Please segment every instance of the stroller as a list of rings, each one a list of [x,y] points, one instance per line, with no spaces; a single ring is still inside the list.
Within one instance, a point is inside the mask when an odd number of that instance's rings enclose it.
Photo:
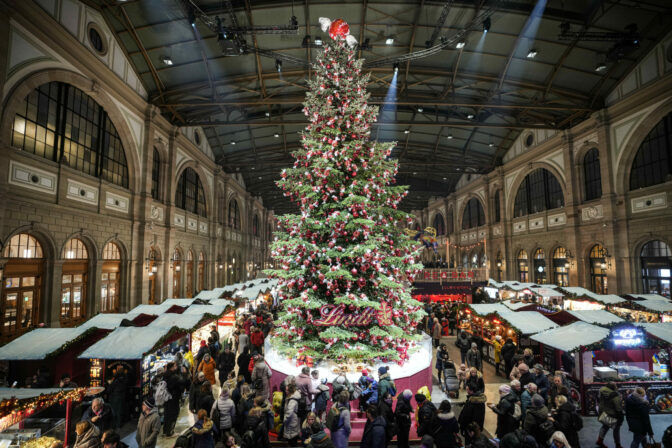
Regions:
[[[459,383],[455,366],[452,362],[449,361],[444,363],[444,371],[443,369],[444,383],[445,383],[442,387],[443,391],[452,398],[459,398],[459,389],[460,391]]]

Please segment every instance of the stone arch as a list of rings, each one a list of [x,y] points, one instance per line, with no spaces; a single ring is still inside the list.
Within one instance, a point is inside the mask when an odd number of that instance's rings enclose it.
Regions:
[[[639,123],[636,129],[631,132],[621,151],[621,155],[617,160],[615,180],[614,187],[617,194],[626,194],[629,190],[631,168],[636,155],[643,141],[646,137],[659,123],[665,116],[672,112],[672,101],[667,100],[655,109],[640,119]]]
[[[102,254],[104,249],[107,244],[111,242],[117,245],[119,249],[122,263],[129,260],[130,253],[126,244],[116,236],[111,236],[102,242],[102,245],[98,249],[98,253],[102,259]]]
[[[464,216],[464,212],[468,203],[472,198],[476,198],[480,204],[483,209],[485,221],[486,226],[488,222],[488,210],[483,202],[483,199],[477,194],[472,192],[467,195],[462,202],[462,204],[460,204],[458,216],[457,215],[458,225],[454,230],[457,232],[463,231],[462,224]]]
[[[68,241],[74,238],[80,239],[84,244],[88,252],[88,259],[90,263],[94,262],[98,260],[102,257],[102,249],[103,245],[100,250],[99,250],[94,238],[87,232],[83,231],[78,231],[67,235],[65,239],[61,242],[57,255],[58,259],[61,259],[63,250]]]
[[[178,180],[186,168],[191,168],[196,172],[198,176],[204,191],[206,204],[206,211],[207,219],[211,219],[213,213],[215,209],[214,206],[214,193],[211,189],[206,181],[207,177],[202,165],[191,159],[180,164],[173,182],[171,182],[171,189],[169,197],[171,202],[175,202],[175,196]]]
[[[59,256],[60,252],[57,252],[57,246],[53,237],[47,230],[37,225],[25,225],[15,229],[4,237],[0,246],[0,256],[5,248],[5,246],[13,236],[23,233],[29,234],[37,239],[42,248],[44,260],[52,262]]]
[[[556,179],[562,190],[565,207],[568,202],[567,192],[567,188],[560,172],[552,165],[543,161],[536,161],[529,164],[527,169],[520,171],[515,178],[511,186],[510,193],[506,198],[505,210],[506,214],[505,216],[511,217],[511,219],[520,219],[524,217],[514,218],[514,214],[515,198],[524,179],[531,173],[539,168],[543,168],[550,172]]]
[[[0,118],[0,129],[5,130],[0,133],[0,144],[10,148],[11,142],[11,133],[13,120],[20,103],[35,89],[44,84],[51,82],[63,82],[71,85],[81,90],[95,100],[105,111],[119,134],[127,161],[129,172],[129,191],[138,191],[142,164],[139,157],[142,148],[137,146],[126,120],[109,93],[105,92],[103,85],[74,72],[62,69],[50,69],[32,73],[16,83],[9,94],[4,104],[3,112]]]

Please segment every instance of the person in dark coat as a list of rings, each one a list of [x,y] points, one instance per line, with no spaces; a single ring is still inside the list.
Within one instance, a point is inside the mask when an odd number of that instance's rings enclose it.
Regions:
[[[469,371],[469,375],[466,381],[466,386],[470,389],[475,393],[483,393],[485,390],[485,385],[481,373],[475,367],[471,367]]]
[[[113,415],[113,411],[110,405],[104,402],[102,398],[98,397],[93,400],[90,407],[85,410],[80,421],[89,421],[98,429],[100,434],[101,434],[111,428],[114,423]]]
[[[201,386],[200,395],[198,401],[198,409],[204,409],[210,412],[214,405],[215,400],[213,395],[212,386],[208,381],[204,381]]]
[[[482,429],[476,423],[472,423],[467,427],[465,431],[470,442],[471,448],[494,448],[495,446],[488,438],[485,434],[482,433]]]
[[[466,363],[467,354],[471,346],[471,343],[468,334],[464,331],[462,331],[456,341],[456,344],[460,350],[461,358],[461,363]]]
[[[534,380],[535,384],[537,385],[538,391],[537,393],[543,397],[545,401],[548,401],[548,398],[550,390],[550,384],[548,378],[544,372],[543,366],[540,364],[536,364],[534,367],[534,373],[535,371]]]
[[[397,426],[397,448],[409,448],[409,436],[412,420],[411,414],[413,411],[410,401],[413,396],[411,389],[406,389],[398,396],[395,411],[395,419]]]
[[[309,448],[334,448],[334,445],[330,437],[324,430],[323,426],[318,422],[316,422],[311,425],[311,431],[312,433],[307,446]]]
[[[496,436],[501,439],[508,433],[513,431],[518,427],[519,423],[514,417],[515,404],[517,400],[509,385],[501,385],[499,388],[500,399],[497,405],[492,404],[489,406],[491,410],[497,414],[497,419]]]
[[[535,376],[530,373],[529,368],[526,363],[518,364],[518,369],[520,373],[520,377],[519,380],[521,384],[521,388],[525,388],[526,385],[530,383],[534,383]]]
[[[467,443],[470,443],[470,437],[468,432],[466,429],[470,423],[476,423],[481,430],[483,428],[485,417],[485,404],[487,400],[484,393],[475,393],[467,386],[467,399],[459,416],[458,422]]]
[[[386,437],[386,423],[384,418],[378,415],[378,406],[372,404],[367,406],[366,412],[367,420],[364,429],[360,446],[360,448],[384,448],[387,446]]]
[[[553,417],[556,430],[560,431],[564,434],[572,448],[580,448],[578,433],[574,425],[575,418],[581,418],[577,415],[576,407],[566,399],[568,398],[563,395],[559,395],[555,397],[556,410]]]
[[[644,444],[647,435],[653,438],[653,432],[649,413],[650,407],[648,400],[646,398],[646,394],[643,388],[638,387],[625,399],[625,416],[629,429],[633,434],[633,440],[630,448],[636,448],[640,445],[644,448]]]
[[[447,350],[446,344],[441,344],[439,348],[436,353],[436,357],[435,368],[437,369],[437,373],[439,385],[441,388],[441,380],[444,368],[444,362],[449,359],[449,356]]]
[[[604,440],[609,429],[612,429],[613,433],[614,442],[617,448],[621,447],[620,430],[624,419],[623,412],[623,401],[615,383],[611,382],[599,389],[599,405],[600,413],[606,413],[608,416],[616,419],[616,424],[612,427],[602,424],[599,433],[596,445],[601,448],[606,448]]]
[[[229,373],[235,369],[236,362],[235,358],[235,354],[228,345],[224,349],[219,355],[217,359],[217,368],[219,372],[219,376],[220,384],[223,385],[227,379]]]
[[[216,429],[212,421],[208,416],[208,412],[204,409],[199,409],[197,416],[197,421],[191,429],[192,435],[192,448],[215,448],[215,440],[217,436]]]
[[[201,387],[205,381],[205,374],[199,371],[191,385],[189,395],[189,408],[190,412],[196,414],[199,410]]]
[[[397,428],[394,411],[392,410],[393,398],[389,392],[385,392],[383,396],[379,399],[378,404],[378,410],[379,415],[385,419],[386,423],[386,443],[390,444],[390,442],[397,432]]]
[[[480,371],[482,371],[482,357],[481,352],[476,342],[472,342],[471,347],[466,356],[467,361],[467,365],[470,367],[475,368]]]
[[[562,364],[564,371],[572,375],[575,367],[575,362],[574,358],[571,353],[564,351],[562,352],[561,358]],[[570,443],[571,445],[571,441],[569,441]]]
[[[430,424],[436,412],[436,408],[432,402],[426,399],[425,395],[418,393],[415,396],[416,403],[418,403],[417,414],[417,433],[420,438],[425,434],[429,434],[430,430]]]
[[[107,382],[106,391],[108,395],[108,400],[113,412],[113,426],[116,430],[122,426],[124,419],[125,404],[127,388],[127,377],[120,366],[117,369],[113,371],[112,379]]]
[[[171,396],[164,404],[163,434],[168,437],[173,436],[175,424],[179,415],[180,405],[180,400],[185,387],[185,380],[179,372],[177,364],[171,361],[167,366],[166,376],[165,374],[166,387]]]
[[[539,444],[545,447],[549,436],[545,434],[541,431],[540,425],[548,419],[549,414],[548,409],[545,405],[545,400],[540,395],[536,394],[532,398],[532,406],[527,410],[523,424],[523,429],[529,434],[533,435],[538,444]]]
[[[455,448],[461,445],[458,443],[459,435],[459,425],[454,413],[452,411],[451,403],[447,400],[443,400],[440,405],[437,413],[430,424],[431,433],[435,440],[435,444],[437,448]]]
[[[513,369],[514,363],[514,358],[516,351],[516,346],[511,338],[507,338],[501,349],[501,356],[504,362],[505,366],[505,375],[509,375]]]
[[[239,375],[243,375],[246,383],[251,384],[251,372],[248,368],[251,360],[251,356],[248,348],[246,347],[243,351],[238,357],[237,363],[238,367],[238,371]]]
[[[196,356],[194,356],[194,367],[200,366],[199,365],[205,355],[210,353],[206,340],[201,340],[200,342],[200,346],[197,352]]]

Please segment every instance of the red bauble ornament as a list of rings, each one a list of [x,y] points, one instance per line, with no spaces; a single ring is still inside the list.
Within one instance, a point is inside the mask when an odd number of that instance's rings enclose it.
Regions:
[[[331,23],[329,30],[329,36],[336,41],[338,36],[340,38],[344,40],[349,33],[349,25],[342,19],[337,19]]]

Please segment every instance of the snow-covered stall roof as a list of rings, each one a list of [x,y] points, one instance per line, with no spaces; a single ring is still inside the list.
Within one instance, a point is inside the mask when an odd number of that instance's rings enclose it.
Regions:
[[[200,299],[207,300],[217,299],[221,297],[221,295],[227,291],[226,287],[221,287],[223,288],[215,288],[211,290],[204,290],[200,291],[196,297],[196,298]]]
[[[608,311],[604,310],[570,310],[566,311],[581,321],[593,324],[600,325],[608,325],[614,323],[621,322],[625,321],[623,319]]]
[[[542,314],[536,311],[524,311],[516,312],[508,311],[503,313],[498,313],[500,316],[524,335],[533,334],[549,329],[559,327],[556,323],[552,321]]]
[[[217,306],[232,307],[236,305],[230,300],[226,299],[225,299],[213,299],[209,301],[209,305]]]
[[[670,299],[666,297],[656,294],[628,294],[629,296],[646,300],[657,300],[666,302],[670,302]]]
[[[194,298],[177,298],[167,299],[160,304],[163,305],[168,305],[168,307],[175,305],[183,307],[187,307],[191,305],[198,297]]]
[[[672,345],[672,322],[667,322],[665,323],[641,323],[635,324],[644,328],[646,332]]]
[[[660,313],[672,312],[672,302],[662,296],[658,296],[654,294],[646,295],[642,295],[628,294],[631,296],[641,300],[633,300],[632,303],[640,306],[648,310],[653,311]],[[653,296],[656,298],[651,298],[646,296]]]
[[[498,304],[473,304],[469,305],[472,310],[478,315],[483,316],[493,313],[503,313],[510,312],[510,309],[505,306],[501,304],[497,303]]]
[[[237,291],[234,295],[236,297],[240,297],[244,298],[248,300],[255,300],[258,296],[260,294],[270,289],[270,286],[267,284],[260,285],[254,286],[253,287],[242,290]]]
[[[93,327],[101,329],[113,330],[119,326],[122,320],[127,319],[132,320],[138,316],[138,314],[132,313],[122,314],[124,313],[102,313],[96,315],[79,325],[80,328],[93,328]]]
[[[39,328],[26,333],[10,342],[0,348],[0,360],[41,360],[60,349],[66,344],[75,340],[91,329],[81,326],[72,328]]]
[[[528,288],[531,292],[538,296],[545,297],[564,297],[564,294],[557,290],[555,285],[545,285],[542,287],[532,287]]]
[[[615,294],[597,294],[584,288],[580,287],[564,287],[560,289],[564,290],[563,291],[576,296],[589,298],[597,302],[607,305],[612,305],[624,302],[626,300]]]
[[[587,346],[598,342],[606,338],[610,334],[608,329],[581,321],[578,321],[568,325],[544,331],[530,336],[531,339],[548,346],[565,351],[571,351],[581,346]]]
[[[199,315],[208,314],[218,316],[223,315],[227,307],[228,306],[224,304],[220,305],[215,305],[210,304],[206,305],[193,305],[189,307],[185,310],[183,314],[201,314]]]
[[[20,400],[28,399],[41,396],[42,395],[50,395],[65,391],[72,390],[72,388],[12,388],[2,387],[0,390],[0,401],[8,400],[13,398]]]
[[[171,330],[171,328],[148,326],[144,327],[122,327],[118,328],[83,352],[79,357],[81,359],[105,359],[109,360],[120,359],[142,359],[144,355],[151,352],[163,337],[167,335]]]
[[[159,316],[147,326],[150,327],[168,328],[176,327],[182,329],[190,330],[196,327],[196,325],[204,318],[204,313],[193,313],[189,314],[185,313],[181,314],[171,313],[166,313]]]
[[[502,304],[511,310],[515,311],[523,307],[525,307],[530,305],[533,303],[528,302],[524,302],[520,301],[514,302],[510,300],[506,300],[508,301],[503,301]]]
[[[159,315],[164,313],[173,305],[169,303],[163,302],[164,303],[152,305],[148,304],[142,304],[137,306],[128,313],[139,314]]]
[[[555,288],[558,286],[549,284],[545,285],[541,285],[534,283],[523,283],[516,281],[506,281],[498,282],[492,279],[489,279],[489,284],[501,289],[506,288],[516,291],[521,291],[527,289],[544,287],[545,288]]]

